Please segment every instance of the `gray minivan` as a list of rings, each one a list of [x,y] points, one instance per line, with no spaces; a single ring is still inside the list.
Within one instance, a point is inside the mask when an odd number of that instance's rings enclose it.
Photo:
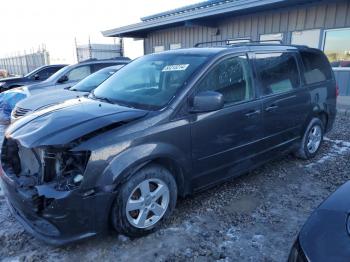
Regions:
[[[132,237],[142,236],[154,231],[174,210],[178,196],[185,196],[243,174],[272,159],[291,152],[304,159],[310,159],[316,155],[322,143],[323,135],[331,129],[336,115],[336,83],[328,60],[320,50],[299,46],[249,43],[223,47],[182,49],[147,55],[128,64],[103,83],[87,98],[80,98],[50,107],[21,118],[8,128],[2,148],[1,162],[3,173],[0,177],[5,193],[15,215],[32,234],[51,244],[62,244],[101,234],[111,226],[119,232]]]

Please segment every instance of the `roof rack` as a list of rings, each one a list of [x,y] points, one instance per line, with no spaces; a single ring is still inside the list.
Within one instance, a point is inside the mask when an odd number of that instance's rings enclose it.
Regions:
[[[211,44],[213,46],[212,44],[216,44],[219,43],[223,44],[227,46],[242,45],[261,44],[267,43],[280,45],[284,43],[280,40],[269,40],[253,41],[250,39],[228,39],[226,40],[220,40],[204,42],[200,42],[195,44],[194,47],[199,47],[203,45]]]

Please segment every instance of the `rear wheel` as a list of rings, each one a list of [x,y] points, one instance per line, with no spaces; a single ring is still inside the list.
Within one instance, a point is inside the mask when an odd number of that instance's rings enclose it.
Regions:
[[[296,151],[296,156],[303,159],[310,159],[316,156],[317,153],[320,148],[321,145],[323,140],[324,130],[324,126],[322,122],[319,118],[313,118],[310,122],[304,134],[299,148],[297,152]]]
[[[134,174],[119,188],[117,196],[112,209],[112,222],[114,227],[118,232],[131,237],[139,237],[154,231],[164,219],[170,216],[176,205],[177,193],[177,188],[175,180],[171,173],[164,167],[157,165],[149,165]]]

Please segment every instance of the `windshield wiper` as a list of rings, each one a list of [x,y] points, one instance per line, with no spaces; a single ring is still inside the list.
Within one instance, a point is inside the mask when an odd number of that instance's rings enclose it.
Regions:
[[[106,102],[111,104],[115,104],[114,103],[111,99],[104,97],[99,97],[94,94],[94,91],[91,92],[92,98],[93,98],[100,101]]]

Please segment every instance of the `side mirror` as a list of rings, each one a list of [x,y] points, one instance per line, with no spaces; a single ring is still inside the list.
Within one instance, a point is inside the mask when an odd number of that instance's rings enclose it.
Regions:
[[[58,83],[63,83],[68,81],[69,80],[67,76],[66,75],[62,76],[62,77],[58,79]]]
[[[35,74],[34,76],[34,80],[40,80],[40,78],[39,74]]]
[[[191,112],[198,113],[215,111],[223,108],[224,106],[224,99],[222,94],[214,91],[206,91],[198,93],[194,96],[191,102],[192,105]]]

